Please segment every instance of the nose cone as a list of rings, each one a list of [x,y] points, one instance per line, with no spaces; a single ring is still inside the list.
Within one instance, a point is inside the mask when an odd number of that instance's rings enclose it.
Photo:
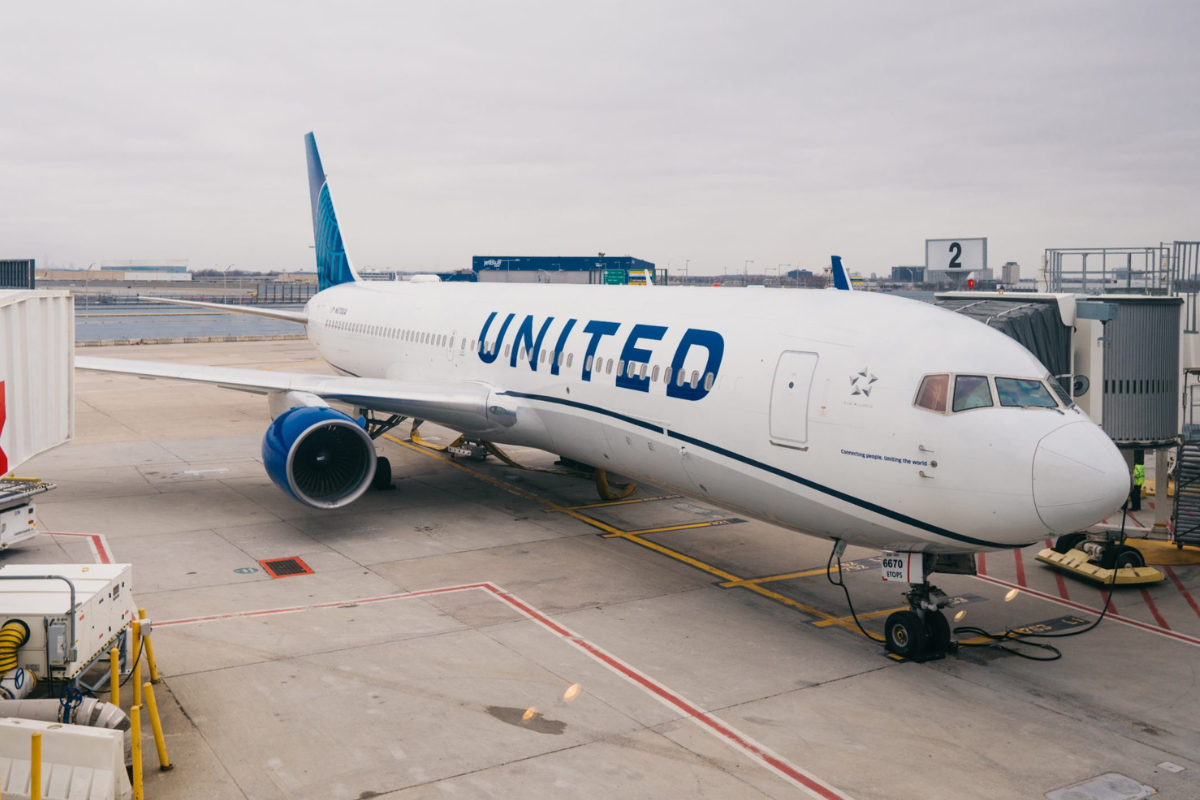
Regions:
[[[1079,421],[1055,430],[1041,440],[1034,455],[1033,472],[1033,492],[1035,505],[1042,521],[1053,534],[1064,534],[1080,531],[1103,520],[1121,507],[1130,491],[1130,477],[1127,466],[1118,449],[1099,427],[1089,421]]]

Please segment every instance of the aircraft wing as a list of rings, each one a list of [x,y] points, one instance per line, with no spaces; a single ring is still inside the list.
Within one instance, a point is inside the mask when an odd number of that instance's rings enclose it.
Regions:
[[[301,324],[307,324],[307,315],[302,312],[287,311],[268,307],[249,306],[153,297],[139,295],[138,299],[149,302],[172,304],[217,310],[229,313],[240,313],[260,316],[294,322]]]
[[[492,426],[487,416],[490,387],[479,383],[429,383],[410,381],[279,372],[236,368],[202,366],[137,360],[76,356],[75,368],[137,376],[149,379],[170,379],[196,382],[260,394],[299,392],[314,395],[322,399],[433,422],[459,430],[481,430]]]

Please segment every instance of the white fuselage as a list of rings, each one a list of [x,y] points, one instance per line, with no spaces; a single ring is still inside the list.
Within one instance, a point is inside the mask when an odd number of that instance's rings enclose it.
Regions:
[[[1027,349],[985,325],[927,304],[875,293],[748,288],[630,287],[466,283],[355,283],[323,290],[308,303],[308,336],[324,359],[341,372],[363,377],[486,384],[497,398],[521,406],[516,423],[487,435],[496,442],[534,446],[798,531],[880,549],[956,553],[1020,546],[1093,524],[1118,507],[1129,485],[1124,460],[1106,436],[1078,409],[989,407],[939,415],[913,403],[923,376],[938,373],[1045,379],[1047,371]]]

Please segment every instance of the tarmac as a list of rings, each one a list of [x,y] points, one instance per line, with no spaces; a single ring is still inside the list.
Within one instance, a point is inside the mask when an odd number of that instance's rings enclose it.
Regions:
[[[827,544],[644,485],[628,501],[602,502],[590,481],[447,457],[409,442],[406,424],[378,443],[393,465],[395,485],[334,512],[316,511],[287,498],[264,474],[258,449],[269,419],[265,397],[212,387],[79,372],[76,441],[38,458],[22,470],[59,485],[38,504],[41,537],[0,555],[7,563],[132,562],[134,597],[149,612],[162,683],[157,689],[173,771],[160,772],[152,747],[146,751],[146,798],[778,798],[1118,798],[1144,795],[1059,790],[1114,773],[1180,800],[1200,797],[1200,565],[1174,563],[1161,584],[1115,590],[1106,620],[1090,632],[1053,642],[1063,657],[1046,663],[979,646],[924,664],[895,661],[854,625],[841,590],[826,580]],[[980,577],[937,575],[963,625],[1067,633],[1089,626],[1105,603],[1102,589],[1035,562],[1036,548],[980,558]],[[328,371],[304,340],[91,348],[90,355],[307,372]],[[850,548],[843,573],[863,626],[877,636],[904,587],[881,582],[877,553]],[[297,556],[312,573],[273,578],[261,562]],[[549,468],[553,454],[513,448],[518,462]],[[445,445],[454,434],[425,425],[422,438]]]

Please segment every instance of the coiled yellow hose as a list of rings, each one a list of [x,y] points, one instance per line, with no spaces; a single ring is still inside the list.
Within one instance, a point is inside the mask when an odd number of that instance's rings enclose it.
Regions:
[[[17,650],[29,640],[30,630],[27,624],[21,620],[10,620],[0,627],[0,677],[16,669],[18,665]]]

